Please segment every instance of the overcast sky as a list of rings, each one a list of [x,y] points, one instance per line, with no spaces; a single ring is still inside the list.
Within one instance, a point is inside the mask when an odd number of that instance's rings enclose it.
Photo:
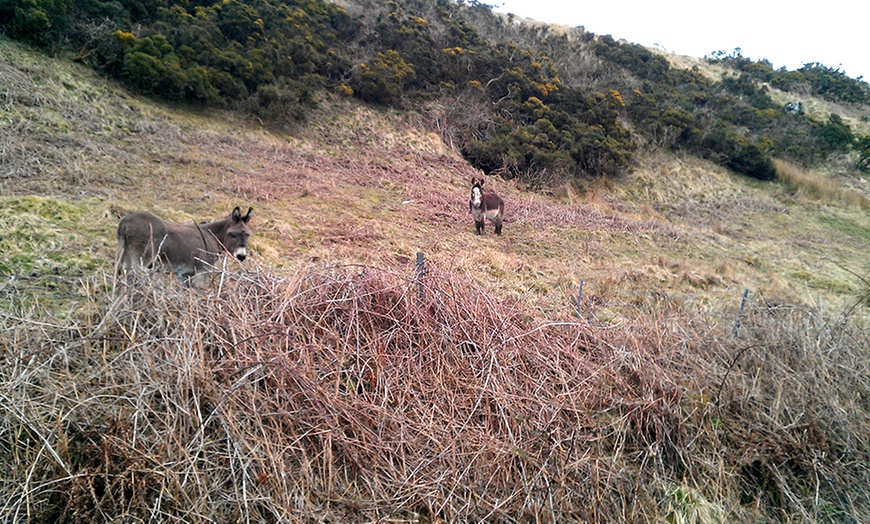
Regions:
[[[584,27],[597,35],[607,35],[649,47],[658,46],[681,55],[703,57],[719,50],[731,52],[740,47],[743,56],[754,60],[767,59],[776,68],[798,69],[806,63],[818,62],[828,67],[837,68],[853,78],[863,76],[865,81],[870,82],[870,0],[825,0],[809,3],[757,0],[732,0],[728,2],[710,2],[683,0],[625,0],[614,2],[599,0],[492,0],[483,2],[494,6],[497,11],[550,23]]]

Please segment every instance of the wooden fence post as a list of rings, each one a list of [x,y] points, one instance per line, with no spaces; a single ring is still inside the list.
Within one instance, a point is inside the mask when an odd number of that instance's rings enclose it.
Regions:
[[[738,334],[741,324],[742,318],[744,311],[749,291],[747,287],[744,291],[737,320],[735,324],[733,332],[733,336],[736,338]]]

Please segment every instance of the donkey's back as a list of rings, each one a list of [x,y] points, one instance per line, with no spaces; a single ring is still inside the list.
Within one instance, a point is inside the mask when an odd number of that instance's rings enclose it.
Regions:
[[[211,260],[208,240],[204,234],[200,237],[192,225],[181,225],[165,221],[150,212],[134,212],[124,217],[119,224],[117,234],[120,257],[120,270],[126,272],[142,269],[151,269],[157,264],[163,266],[167,272],[177,272],[179,276],[189,277],[194,275],[203,263]]]

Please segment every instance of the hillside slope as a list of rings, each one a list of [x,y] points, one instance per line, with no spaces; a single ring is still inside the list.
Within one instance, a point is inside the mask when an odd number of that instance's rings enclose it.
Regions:
[[[470,179],[478,174],[434,135],[421,131],[413,114],[379,111],[347,101],[326,101],[307,123],[287,133],[272,133],[230,114],[181,111],[128,95],[82,67],[51,60],[4,40],[2,63],[6,153],[1,181],[4,205],[16,211],[5,215],[7,235],[0,265],[9,274],[61,274],[75,277],[112,263],[115,224],[120,214],[133,209],[151,209],[169,219],[184,221],[220,216],[236,204],[255,207],[255,261],[265,267],[287,267],[310,259],[329,263],[369,263],[403,268],[421,251],[434,262],[468,273],[497,289],[562,305],[583,279],[588,291],[617,306],[664,293],[680,297],[739,296],[743,289],[778,300],[807,303],[859,295],[869,262],[870,226],[865,199],[820,173],[807,173],[797,185],[761,183],[734,176],[719,167],[688,157],[652,155],[620,182],[590,182],[583,194],[568,186],[533,193],[494,178],[487,185],[507,200],[505,236],[476,238],[467,208]],[[830,189],[819,194],[812,179]]]
[[[231,112],[207,112],[167,106],[127,93],[89,70],[0,39],[0,210],[0,413],[1,520],[83,521],[160,518],[199,522],[251,521],[558,522],[866,521],[870,516],[868,452],[870,423],[866,307],[870,223],[866,199],[828,177],[782,164],[792,182],[756,182],[690,156],[653,153],[622,179],[532,191],[490,176],[486,185],[506,199],[505,235],[477,237],[467,208],[470,178],[479,174],[419,123],[421,115],[374,109],[346,99],[325,98],[307,122],[289,130],[271,130]],[[182,289],[168,276],[127,291],[113,287],[115,229],[121,214],[143,208],[183,223],[222,215],[237,204],[254,207],[252,256],[243,265],[231,261],[207,290]],[[421,288],[413,273],[416,252],[423,251],[429,267]],[[744,311],[739,309],[744,289],[751,291]],[[580,317],[575,309],[582,280]]]

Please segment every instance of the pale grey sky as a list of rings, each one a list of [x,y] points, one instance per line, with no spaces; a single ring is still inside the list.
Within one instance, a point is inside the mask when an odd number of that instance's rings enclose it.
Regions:
[[[593,0],[495,0],[489,2],[497,11],[535,19],[544,22],[583,27],[598,35],[608,35],[646,46],[658,46],[677,54],[700,57],[722,49],[729,52],[741,47],[743,56],[758,60],[766,58],[776,68],[798,69],[805,63],[819,62],[828,67],[838,68],[852,78],[863,76],[865,82],[870,82],[870,4],[867,0],[827,0],[809,3],[755,0],[732,0],[728,2],[704,2],[685,0],[624,0],[617,2]]]

